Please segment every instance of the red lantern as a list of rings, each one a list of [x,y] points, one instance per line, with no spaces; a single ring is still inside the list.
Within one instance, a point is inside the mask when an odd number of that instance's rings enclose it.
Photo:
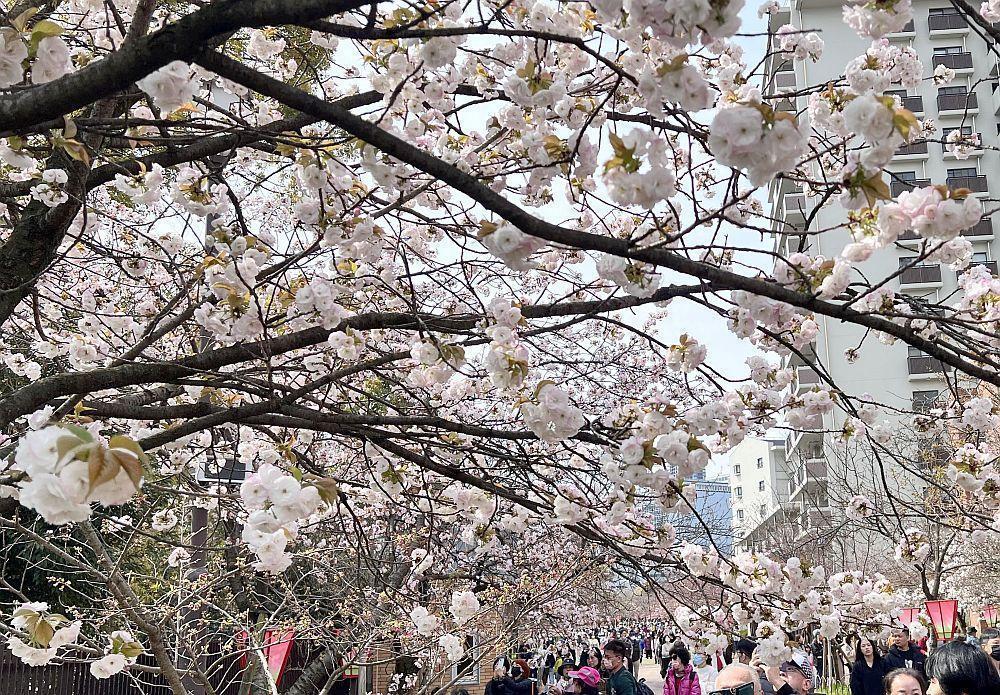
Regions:
[[[920,612],[920,608],[905,608],[901,610],[900,621],[901,623],[908,628],[916,619]]]
[[[937,638],[942,641],[949,641],[954,637],[956,622],[958,605],[957,600],[939,600],[935,601],[927,601],[926,606],[927,612],[931,620]]]
[[[995,628],[1000,624],[1000,610],[995,606],[985,606],[981,613],[982,620],[987,626]]]

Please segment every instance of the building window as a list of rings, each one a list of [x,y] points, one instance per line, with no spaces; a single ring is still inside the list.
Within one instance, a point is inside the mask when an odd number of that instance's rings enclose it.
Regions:
[[[916,412],[925,413],[929,411],[936,401],[939,395],[939,390],[924,390],[912,392],[912,409]]]
[[[761,458],[757,458],[756,463],[757,470],[758,469],[762,469],[763,467],[763,459]]]
[[[939,95],[963,95],[968,94],[968,88],[964,85],[958,85],[956,86],[945,86],[939,87],[938,92]]]
[[[466,635],[464,639],[464,645],[465,651],[463,656],[453,666],[453,676],[456,684],[478,684],[480,679],[480,671],[479,660],[476,653],[476,638],[472,635]]]
[[[742,509],[738,509],[737,512],[737,517],[739,521],[743,521],[744,519],[744,512]]]
[[[925,259],[921,261],[919,256],[910,256],[908,257],[901,257],[898,259],[900,268],[908,268],[910,267],[915,268],[936,267],[940,264],[929,262]]]
[[[761,518],[762,518],[766,517],[767,508],[766,504],[762,504],[761,506],[760,504],[760,512]]]
[[[741,473],[741,467],[738,463],[733,466],[733,472],[734,476],[739,476]]]
[[[966,52],[963,46],[947,46],[943,47],[934,47],[933,51],[934,55],[951,55],[962,54]]]
[[[765,483],[762,479],[762,481],[759,481],[758,488],[759,492],[764,492],[765,490]]]
[[[951,133],[956,131],[960,131],[962,135],[973,135],[972,126],[965,125],[960,127],[942,128],[942,139],[946,140]]]
[[[900,172],[896,172],[892,174],[896,179],[907,182],[916,181],[917,179],[917,173],[914,171],[902,171]]]
[[[979,173],[977,167],[962,167],[960,168],[948,169],[947,178],[967,177],[976,177]]]
[[[738,486],[734,488],[734,493],[737,499],[743,498],[742,497],[742,486]]]
[[[930,16],[931,15],[939,15],[958,14],[958,10],[954,7],[942,7],[940,8],[930,8],[928,12]]]

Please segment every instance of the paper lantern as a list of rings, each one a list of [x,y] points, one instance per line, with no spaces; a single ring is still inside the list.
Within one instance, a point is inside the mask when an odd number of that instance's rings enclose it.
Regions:
[[[939,600],[935,601],[928,601],[925,605],[936,635],[939,640],[946,641],[953,639],[955,631],[958,608],[957,600]]]

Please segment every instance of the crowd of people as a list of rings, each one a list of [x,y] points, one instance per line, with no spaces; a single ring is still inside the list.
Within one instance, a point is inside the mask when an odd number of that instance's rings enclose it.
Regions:
[[[656,695],[638,675],[638,666],[645,660],[657,660],[663,681],[662,695],[811,695],[816,689],[822,669],[823,650],[810,643],[792,650],[791,658],[778,666],[766,666],[758,659],[756,642],[746,638],[737,639],[725,653],[708,654],[679,640],[661,625],[596,628],[593,634],[548,641],[540,649],[523,645],[514,654],[498,659],[485,695]],[[894,631],[890,645],[864,636],[856,637],[840,651],[849,668],[850,695],[1000,695],[1000,632],[992,628],[979,637],[972,630],[968,637],[940,645],[928,656],[925,647],[912,641],[906,628]]]
[[[931,695],[938,695],[933,688],[935,681],[947,683],[939,690],[947,695],[958,693],[973,695],[978,692],[1000,692],[1000,680],[996,677],[1000,670],[1000,631],[991,627],[980,637],[972,626],[964,639],[960,638],[939,647],[928,657],[925,645],[919,645],[911,641],[906,627],[893,633],[891,644],[883,644],[866,636],[860,636],[854,641],[850,679],[851,695],[922,695],[917,690],[918,685],[925,690],[930,686]],[[889,675],[909,674],[909,679],[899,680],[899,692],[891,692],[887,686]],[[978,689],[967,690],[973,683],[979,683]]]

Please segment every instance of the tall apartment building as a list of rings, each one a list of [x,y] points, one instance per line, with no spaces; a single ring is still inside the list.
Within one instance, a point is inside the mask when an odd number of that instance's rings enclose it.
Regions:
[[[922,119],[931,118],[937,123],[939,140],[956,128],[978,135],[983,147],[960,161],[939,142],[915,142],[900,148],[887,169],[893,195],[909,188],[937,184],[970,189],[980,198],[1000,195],[1000,126],[996,115],[1000,112],[997,59],[978,35],[946,0],[913,0],[913,20],[900,32],[887,37],[890,42],[912,46],[922,61],[926,79],[939,64],[955,69],[956,79],[947,86],[935,86],[930,78],[922,81],[918,89],[909,92],[896,88],[904,106]],[[821,331],[812,349],[840,389],[856,395],[868,392],[878,401],[900,409],[921,409],[933,401],[946,386],[941,364],[920,351],[901,344],[886,346],[856,327],[817,316]],[[772,31],[786,24],[821,33],[826,51],[818,62],[771,59],[768,68],[772,93],[836,81],[849,60],[863,53],[869,45],[842,22],[842,0],[795,0],[769,17]],[[820,430],[839,430],[846,416],[839,409],[801,431],[789,433],[783,449],[791,485],[789,501],[803,510],[793,521],[801,535],[839,514],[840,506],[830,507],[827,484],[839,476],[867,474],[856,470],[848,474]],[[783,255],[798,250],[801,237],[781,232],[801,229],[818,201],[805,195],[792,181],[780,180],[771,187],[772,216],[780,221],[775,230],[776,247]],[[932,262],[907,269],[891,283],[896,292],[945,301],[955,292],[958,273]],[[896,248],[880,250],[858,268],[869,278],[887,278],[917,256],[918,237],[902,238]],[[991,219],[986,218],[963,234],[974,244],[974,263],[987,265],[996,275],[998,253]],[[834,258],[849,241],[847,230],[841,229],[807,237],[807,253]],[[845,222],[846,213],[835,201],[815,214],[810,230],[829,229]],[[799,367],[796,389],[806,390],[820,382],[816,373],[794,357],[788,364]],[[805,97],[786,99],[781,107],[805,115]],[[864,337],[864,345],[856,362],[848,363],[844,351],[858,347]],[[891,481],[905,488],[912,483],[915,493],[920,487],[915,481]]]
[[[790,500],[794,489],[785,464],[784,439],[758,439],[748,438],[732,449],[729,454],[731,468],[729,482],[734,543],[738,550],[754,550],[766,545],[776,532],[794,522],[799,510]]]

